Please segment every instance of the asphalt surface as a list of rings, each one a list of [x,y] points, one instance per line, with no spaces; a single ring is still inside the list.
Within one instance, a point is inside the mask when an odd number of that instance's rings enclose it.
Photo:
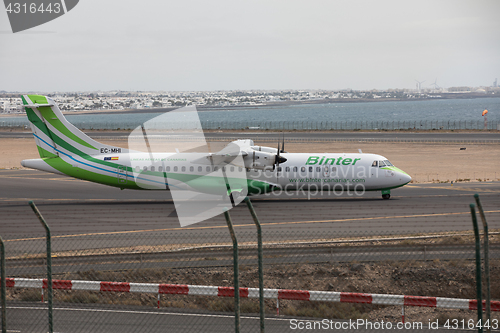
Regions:
[[[205,332],[209,333],[234,332],[234,313],[202,313],[191,310],[183,312],[173,309],[159,309],[143,307],[94,305],[90,306],[66,304],[55,304],[54,309],[54,332],[90,332],[94,333],[159,332]],[[352,329],[335,328],[335,323],[340,326],[343,321],[332,321],[327,328],[319,329],[298,329],[299,323],[296,318],[284,316],[277,316],[266,314],[265,327],[266,332],[294,332],[298,331],[315,332],[333,331],[350,332],[413,332],[449,332],[450,330],[442,327],[438,329],[429,329],[429,322],[423,322],[421,328],[409,329],[396,329],[396,324],[390,329],[375,329],[371,326],[364,324]],[[38,303],[24,303],[10,303],[7,308],[8,318],[8,332],[47,332],[47,307]],[[241,314],[241,332],[259,332],[260,324],[259,317]],[[302,327],[312,320],[300,318]],[[464,332],[468,331],[459,329],[452,332]],[[411,327],[419,324],[407,324]],[[37,320],[26,320],[26,318],[37,319]],[[320,321],[320,318],[313,321]]]
[[[265,268],[273,265],[315,263],[366,262],[370,263],[386,261],[410,261],[457,260],[475,260],[475,248],[473,243],[456,245],[436,244],[401,246],[382,245],[372,246],[344,246],[340,247],[320,246],[273,248],[264,248],[265,257],[263,261]],[[80,271],[112,271],[144,269],[167,268],[203,268],[232,267],[233,263],[231,245],[224,249],[197,249],[181,251],[163,252],[108,254],[95,255],[55,256],[52,260],[52,273],[57,274],[76,273]],[[45,258],[18,258],[7,260],[6,266],[9,276],[29,276],[41,278],[45,277],[46,271]],[[257,258],[257,252],[255,248],[245,248],[239,247],[240,265],[258,265]],[[489,251],[490,260],[500,258],[500,244],[491,244]]]
[[[285,140],[370,140],[393,141],[407,140],[412,141],[448,142],[467,141],[475,141],[480,142],[486,140],[500,143],[500,133],[496,132],[475,132],[457,133],[451,132],[441,133],[429,131],[417,132],[403,132],[399,131],[377,132],[345,132],[339,131],[333,132],[289,132],[285,131]],[[281,140],[283,135],[281,132],[263,131],[248,130],[246,131],[224,131],[216,132],[210,131],[205,133],[207,140],[221,138],[231,138],[252,139],[256,141],[263,138]],[[121,131],[85,131],[89,136],[100,139],[111,138],[126,138],[129,133]],[[10,132],[4,131],[0,131],[0,138],[32,138],[32,131],[16,131]]]
[[[122,242],[126,236],[130,245],[158,245],[167,243],[180,244],[200,244],[230,241],[225,220],[219,216],[192,226],[181,228],[175,213],[175,208],[168,191],[142,191],[124,190],[33,170],[0,170],[0,187],[1,235],[5,240],[43,236],[44,232],[39,222],[28,205],[29,199],[34,201],[51,227],[52,234],[71,241],[72,246],[80,248],[93,248],[106,239],[106,246],[110,246],[110,242]],[[453,184],[412,184],[392,191],[391,200],[382,200],[379,192],[367,192],[362,196],[325,192],[321,194],[294,192],[253,197],[252,201],[262,224],[266,241],[280,240],[332,238],[346,236],[364,236],[471,230],[471,224],[469,204],[474,201],[473,194],[479,192],[491,229],[500,228],[500,182],[472,182]],[[237,233],[242,240],[254,238],[255,226],[246,206],[241,204],[230,211]]]
[[[27,203],[33,199],[51,227],[53,238],[53,251],[68,250],[78,251],[99,248],[106,248],[189,244],[206,245],[231,242],[225,220],[219,216],[190,227],[180,228],[169,192],[121,190],[114,188],[32,170],[0,170],[0,234],[5,241],[7,256],[43,252],[45,245],[44,230]],[[412,235],[429,232],[472,230],[469,205],[473,200],[473,193],[479,193],[491,230],[500,228],[500,182],[473,182],[454,184],[416,184],[393,190],[391,200],[382,200],[379,192],[368,192],[362,197],[343,195],[310,195],[301,193],[290,196],[262,196],[251,199],[263,225],[264,241],[313,241],[330,238],[387,235]],[[55,332],[142,332],[170,331],[181,332],[230,332],[234,330],[234,316],[230,313],[203,313],[192,310],[158,309],[151,307],[55,304]],[[18,303],[9,302],[7,309],[8,332],[46,332],[46,309],[39,303],[24,302]],[[240,244],[246,241],[255,242],[255,227],[246,206],[240,205],[230,211]],[[298,331],[290,329],[290,318],[275,318],[269,315],[266,321],[266,332],[279,332]],[[242,332],[258,332],[259,322],[257,318],[244,315],[242,319]],[[372,259],[388,254],[365,251],[364,257],[342,252],[337,258]],[[442,255],[470,257],[469,248],[461,252],[428,254],[428,259]],[[397,253],[408,258],[419,258],[424,254],[417,250],[412,253]],[[304,252],[303,260],[314,260],[315,253]],[[414,332],[440,331],[423,329]],[[84,268],[78,264],[74,268]]]

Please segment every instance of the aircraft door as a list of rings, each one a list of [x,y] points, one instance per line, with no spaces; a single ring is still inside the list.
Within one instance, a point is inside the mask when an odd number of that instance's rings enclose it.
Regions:
[[[125,166],[119,166],[117,169],[118,184],[126,184],[127,182],[128,175],[127,172],[127,167]]]
[[[323,175],[325,178],[329,176],[329,166],[327,165],[325,165],[323,171]]]

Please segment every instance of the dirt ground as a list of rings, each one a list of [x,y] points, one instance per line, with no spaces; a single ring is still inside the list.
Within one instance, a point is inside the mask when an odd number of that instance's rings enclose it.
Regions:
[[[365,153],[374,153],[382,155],[389,159],[392,163],[412,176],[414,182],[418,183],[425,182],[441,182],[463,180],[500,180],[500,148],[493,144],[446,144],[388,143],[325,142],[309,143],[296,143],[290,142],[285,145],[288,152],[334,152],[357,153],[359,148]],[[20,163],[24,159],[39,158],[34,139],[12,139],[0,138],[0,169],[22,168]],[[102,140],[103,143],[127,148],[127,140]],[[211,144],[212,152],[222,144],[218,142]],[[269,142],[256,142],[258,145],[271,146]],[[460,148],[467,148],[461,151]]]

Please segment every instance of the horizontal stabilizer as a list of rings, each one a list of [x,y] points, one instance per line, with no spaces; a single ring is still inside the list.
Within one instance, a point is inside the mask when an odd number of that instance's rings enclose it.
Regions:
[[[34,108],[47,107],[51,107],[56,105],[54,104],[30,104],[28,105],[24,105],[24,107],[29,108]]]

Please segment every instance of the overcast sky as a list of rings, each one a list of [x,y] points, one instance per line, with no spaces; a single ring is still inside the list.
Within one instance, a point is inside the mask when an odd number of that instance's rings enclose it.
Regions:
[[[500,74],[500,1],[403,1],[399,0],[363,1],[305,1],[277,0],[255,1],[216,0],[182,1],[80,0],[77,6],[65,15],[45,24],[20,33],[12,34],[4,6],[0,11],[0,90],[21,91],[154,90],[171,91],[261,89],[340,89],[349,88],[359,90],[397,88],[415,88],[415,80],[424,81],[423,88],[437,81],[439,86],[490,86]]]

